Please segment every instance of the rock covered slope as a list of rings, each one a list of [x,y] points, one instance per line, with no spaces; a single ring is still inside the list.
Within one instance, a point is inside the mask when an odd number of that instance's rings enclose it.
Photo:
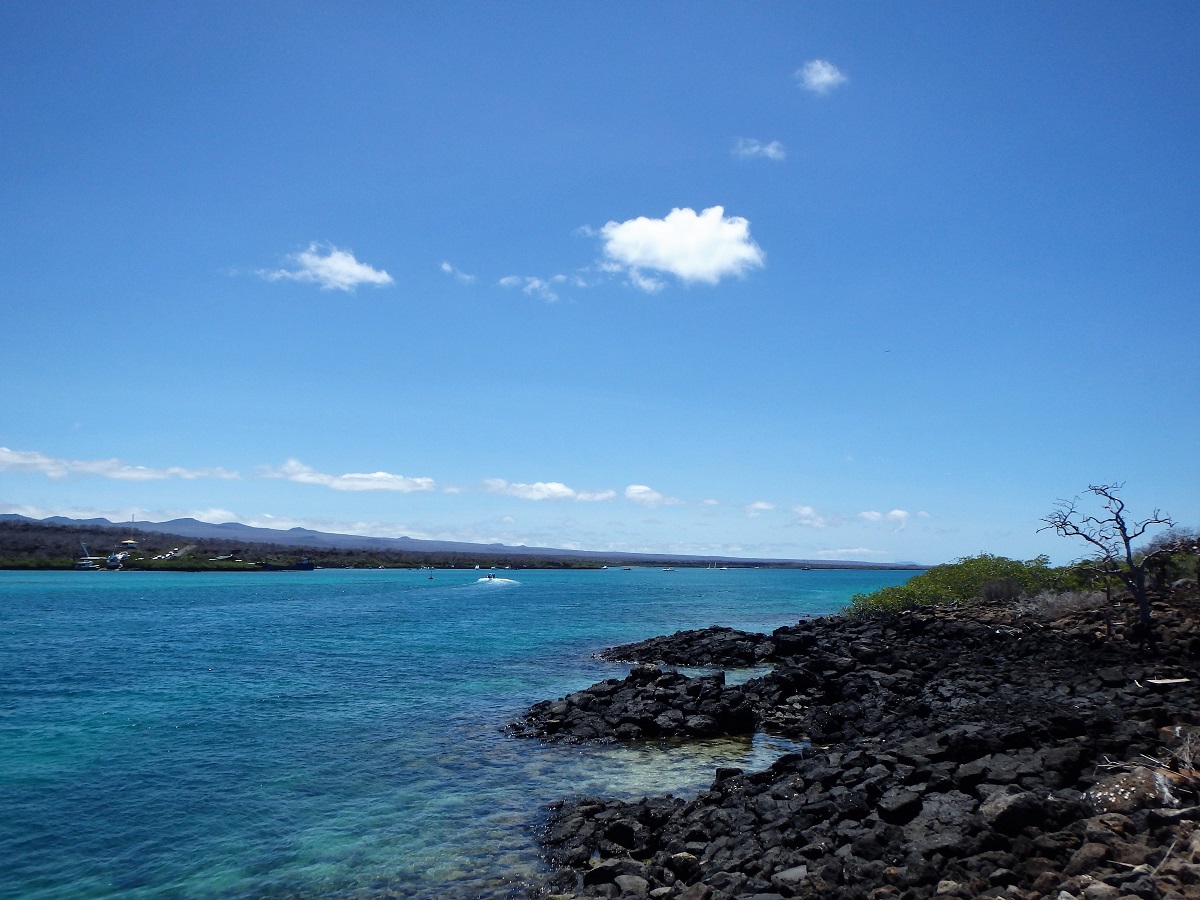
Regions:
[[[785,756],[764,772],[718,771],[712,787],[691,800],[659,796],[632,802],[587,797],[567,800],[553,808],[541,840],[554,871],[541,895],[719,900],[726,897],[957,898],[1200,898],[1200,659],[1200,608],[1194,592],[1155,605],[1161,637],[1155,649],[1131,645],[1102,608],[1061,614],[986,605],[918,610],[887,618],[815,618],[765,636],[715,629],[679,634],[609,651],[616,658],[704,665],[719,659],[774,664],[774,670],[737,688],[649,666],[556,703],[536,705],[517,730],[552,739],[617,740],[767,730],[814,743],[810,754]]]

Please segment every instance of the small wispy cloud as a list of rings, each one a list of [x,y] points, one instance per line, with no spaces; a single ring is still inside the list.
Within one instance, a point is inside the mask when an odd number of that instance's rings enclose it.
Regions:
[[[475,276],[462,271],[457,268],[447,261],[443,261],[440,265],[440,270],[445,273],[453,277],[454,279],[463,283],[473,283],[477,280]]]
[[[264,512],[258,513],[235,513],[227,511],[215,510],[192,514],[193,518],[216,523],[232,521],[256,527],[285,530],[295,528],[300,528],[332,533],[376,537],[408,537],[422,539],[455,539],[434,532],[415,523],[374,521],[370,520],[346,520],[321,517],[310,518]]]
[[[861,558],[867,556],[883,556],[888,555],[888,551],[876,550],[864,547],[858,547],[854,548],[847,548],[818,551],[816,555],[822,558],[845,559],[852,559]]]
[[[394,283],[392,277],[385,271],[376,269],[357,260],[351,251],[313,241],[306,249],[288,257],[292,267],[260,272],[261,276],[271,281],[288,280],[318,284],[322,290],[352,291],[361,284],[388,286]]]
[[[536,296],[550,302],[558,301],[559,297],[552,285],[554,279],[548,280],[533,276],[521,276],[512,275],[499,278],[499,284],[504,287],[519,288],[527,295]]]
[[[760,515],[764,512],[775,510],[775,505],[767,501],[761,501],[752,502],[743,506],[743,510],[748,516],[753,517]]]
[[[751,238],[748,219],[735,216],[726,217],[723,206],[714,206],[697,213],[692,208],[675,208],[663,218],[639,217],[621,222],[610,221],[598,231],[602,239],[604,259],[600,266],[608,271],[625,271],[636,288],[652,293],[662,289],[662,282],[646,272],[671,274],[684,283],[699,282],[715,284],[725,277],[742,275],[749,269],[763,267],[766,255]]]
[[[775,161],[783,161],[787,155],[783,144],[777,140],[764,143],[756,139],[744,138],[738,138],[735,142],[731,152],[734,157],[744,159],[763,158]]]
[[[267,467],[262,471],[263,477],[284,479],[298,483],[317,485],[343,491],[391,491],[408,493],[434,490],[436,486],[433,479],[424,477],[409,477],[381,471],[370,473],[350,473],[339,475],[322,473],[294,459],[289,459],[282,466],[275,468]]]
[[[814,528],[825,528],[829,523],[826,517],[819,514],[814,507],[807,505],[800,505],[792,507],[792,512],[796,517],[794,521],[797,525]]]
[[[654,508],[665,505],[681,505],[683,501],[663,494],[645,485],[632,484],[626,487],[624,495],[627,500],[636,504],[650,508]]]
[[[611,500],[617,495],[614,490],[591,491],[577,491],[560,482],[511,483],[503,479],[493,478],[483,480],[484,488],[490,492],[534,501],[547,500],[571,500],[583,502],[594,502]]]
[[[71,460],[53,457],[34,451],[20,451],[0,446],[0,472],[5,471],[37,473],[56,480],[79,475],[94,476],[127,481],[148,481],[172,479],[194,480],[202,478],[235,479],[240,477],[237,473],[218,467],[192,469],[181,467],[156,468],[129,464],[117,459],[89,460]]]
[[[910,518],[910,512],[899,509],[894,509],[886,513],[876,511],[866,511],[858,513],[858,517],[866,521],[875,522],[887,522],[894,523],[896,527],[892,530],[898,531],[903,530],[906,526]]]
[[[240,521],[236,512],[220,507],[205,507],[207,508],[173,511],[169,518],[193,518],[205,522],[220,524]],[[247,521],[241,524],[254,524]]]
[[[630,283],[638,289],[646,293],[655,294],[666,288],[666,283],[660,279],[646,275],[638,269],[630,268],[626,273]]]
[[[612,488],[607,488],[607,490],[601,491],[575,491],[575,498],[583,503],[598,503],[602,500],[610,500],[617,496],[617,492],[612,490]]]
[[[826,60],[816,59],[807,62],[794,73],[799,85],[810,92],[820,95],[825,95],[835,88],[846,82],[848,78],[835,66]]]
[[[595,502],[613,500],[616,496],[616,491],[611,489],[596,491],[577,491],[575,499],[584,502]]]

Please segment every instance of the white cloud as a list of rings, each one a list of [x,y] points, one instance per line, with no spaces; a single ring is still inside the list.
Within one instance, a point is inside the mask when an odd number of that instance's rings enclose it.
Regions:
[[[287,515],[274,515],[269,513],[239,514],[216,510],[212,515],[225,518],[204,517],[204,521],[217,522],[234,521],[257,527],[285,530],[293,528],[302,528],[333,533],[387,538],[408,537],[423,539],[456,539],[452,537],[432,532],[412,523],[382,522],[365,520],[349,521],[325,518],[299,518]],[[192,517],[201,518],[201,514],[196,514]]]
[[[287,280],[315,283],[325,290],[353,291],[360,284],[387,286],[395,283],[386,271],[378,270],[356,260],[352,252],[316,242],[311,242],[307,249],[289,257],[295,267],[262,272],[262,276],[272,281]]]
[[[891,522],[896,524],[895,531],[903,530],[907,524],[910,517],[910,513],[904,510],[898,509],[894,509],[885,514],[878,511],[865,511],[858,514],[859,518],[872,522]]]
[[[582,501],[591,502],[607,501],[616,498],[616,491],[611,489],[591,492],[583,491],[577,492],[576,499]]]
[[[484,487],[490,492],[531,500],[572,500],[584,502],[593,502],[611,500],[617,495],[614,490],[594,491],[578,491],[558,482],[510,483],[503,479],[484,479]]]
[[[636,269],[630,269],[627,274],[633,286],[647,293],[654,294],[659,292],[666,287],[666,283],[660,279],[648,276]]]
[[[801,68],[796,71],[795,76],[800,86],[816,94],[824,95],[847,80],[846,76],[832,64],[826,60],[810,60]]]
[[[775,509],[775,505],[766,501],[755,501],[742,507],[747,515],[752,517],[760,514],[766,511],[770,511]]]
[[[551,500],[574,499],[575,491],[560,482],[510,483],[502,479],[485,479],[484,484],[488,491],[531,500]]]
[[[833,513],[821,513],[809,505],[792,506],[791,511],[796,517],[792,522],[793,525],[821,529],[829,527],[840,527],[850,524],[848,520],[839,514]]]
[[[625,490],[625,497],[632,502],[649,507],[654,507],[662,504],[666,500],[665,496],[649,487],[644,485],[629,485]]]
[[[672,274],[682,281],[713,284],[730,275],[743,275],[746,269],[764,266],[764,253],[750,237],[749,222],[743,217],[726,217],[722,206],[712,206],[698,214],[690,208],[675,208],[663,219],[640,217],[622,222],[610,221],[598,231],[604,242],[602,268],[608,271],[625,271],[636,288],[654,293],[663,287],[661,280],[645,274],[643,270]]]
[[[735,142],[731,153],[736,157],[745,159],[754,158],[764,158],[774,161],[783,161],[786,157],[786,150],[780,141],[775,140],[765,144],[756,139],[744,138],[738,138]]]
[[[295,459],[290,459],[280,468],[266,468],[263,473],[265,477],[281,478],[300,483],[318,485],[344,491],[393,491],[407,493],[435,490],[434,479],[424,477],[414,478],[380,471],[372,473],[349,473],[341,475],[332,475],[319,472]]]
[[[826,518],[818,514],[814,507],[806,505],[792,507],[792,511],[796,516],[795,524],[807,527],[818,528],[825,528],[829,524]]]
[[[818,551],[816,555],[823,558],[844,559],[851,559],[860,558],[866,556],[883,556],[888,555],[888,551],[875,550],[864,547],[859,547],[855,548],[848,548]]]
[[[209,523],[220,524],[239,521],[237,514],[232,511],[221,508],[212,507],[203,509],[183,511],[183,515],[171,515],[170,518],[192,518]],[[253,524],[248,521],[242,524]]]
[[[472,283],[476,281],[476,277],[460,270],[455,267],[447,261],[443,261],[440,266],[441,271],[452,276],[457,280],[464,283]]]
[[[705,506],[715,506],[719,505],[719,501],[712,499],[706,499],[700,502]]]
[[[19,451],[0,446],[0,471],[28,472],[42,474],[52,479],[61,479],[71,475],[89,475],[128,481],[149,481],[176,478],[187,480],[202,478],[237,479],[239,474],[217,467],[190,469],[179,467],[157,468],[127,464],[118,459],[94,460],[70,460],[52,457],[35,451]]]
[[[645,485],[635,485],[628,485],[624,492],[625,499],[636,504],[652,508],[664,505],[681,505],[683,501],[665,495]]]
[[[545,300],[552,302],[559,299],[558,295],[551,286],[551,282],[565,280],[565,276],[556,276],[549,281],[533,276],[513,276],[502,277],[499,281],[500,285],[506,287],[520,287],[525,294],[533,296],[538,296]]]

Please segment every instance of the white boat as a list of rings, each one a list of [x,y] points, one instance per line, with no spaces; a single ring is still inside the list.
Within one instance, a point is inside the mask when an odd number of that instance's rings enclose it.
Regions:
[[[94,557],[89,555],[85,544],[81,541],[81,547],[83,551],[83,556],[79,558],[74,565],[74,569],[79,570],[99,570],[100,567],[97,561],[102,557]]]

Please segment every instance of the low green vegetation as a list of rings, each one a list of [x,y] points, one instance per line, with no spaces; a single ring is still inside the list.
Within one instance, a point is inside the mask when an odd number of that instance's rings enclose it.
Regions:
[[[917,607],[984,601],[1008,601],[1014,603],[1035,598],[1044,606],[1054,606],[1055,600],[1072,601],[1084,596],[1118,599],[1114,593],[1124,586],[1117,577],[1105,578],[1092,559],[1053,568],[1045,555],[1025,562],[985,553],[934,567],[914,577],[904,584],[854,596],[847,610],[851,615],[890,614]],[[1179,578],[1194,579],[1200,575],[1200,542],[1194,532],[1180,529],[1167,536],[1177,538],[1170,552],[1155,556],[1148,587],[1157,594],[1165,594]],[[1144,560],[1145,554],[1139,553],[1134,560]]]
[[[892,613],[915,607],[964,602],[980,599],[997,600],[1011,599],[1048,590],[1061,590],[1077,586],[1073,570],[1053,568],[1045,556],[1024,562],[990,554],[981,554],[934,567],[914,577],[902,585],[886,587],[871,593],[854,595],[848,610],[853,614]]]
[[[1087,499],[1057,500],[1055,511],[1043,518],[1044,530],[1052,530],[1065,537],[1082,539],[1089,547],[1092,555],[1064,567],[1051,567],[1047,555],[1024,561],[984,554],[933,567],[904,584],[854,596],[846,612],[856,615],[889,614],[917,607],[984,601],[1021,602],[1044,610],[1065,609],[1092,602],[1111,603],[1126,592],[1136,604],[1144,635],[1151,627],[1150,594],[1165,596],[1179,586],[1194,591],[1200,578],[1200,531],[1181,527],[1157,509],[1140,521],[1129,515],[1121,495],[1122,483],[1089,485]],[[1134,546],[1152,527],[1168,528],[1140,546]]]

